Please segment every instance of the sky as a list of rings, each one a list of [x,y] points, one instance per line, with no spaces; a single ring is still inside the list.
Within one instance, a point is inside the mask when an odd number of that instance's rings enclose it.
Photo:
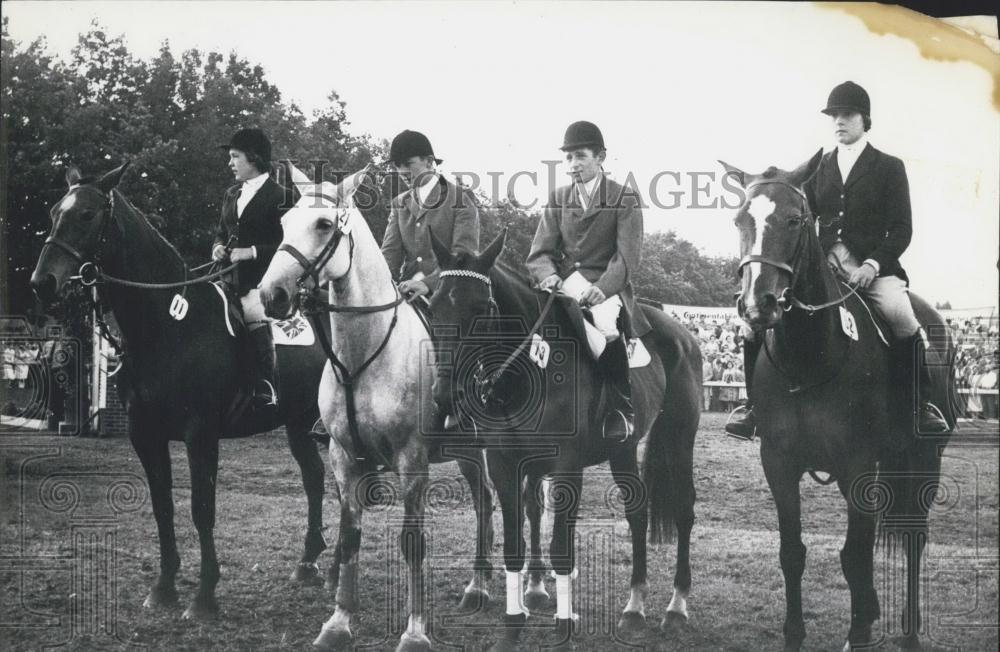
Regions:
[[[650,206],[645,212],[646,231],[672,229],[710,255],[738,255],[733,209],[704,207],[727,194],[706,175],[720,175],[719,158],[752,173],[773,165],[790,170],[833,141],[828,118],[820,113],[831,87],[849,78],[865,87],[873,100],[871,144],[904,160],[910,180],[915,237],[902,259],[915,291],[932,301],[950,301],[955,308],[997,305],[1000,227],[1000,114],[991,102],[993,79],[973,63],[928,61],[910,39],[871,33],[860,20],[836,10],[798,3],[753,3],[297,2],[30,2],[16,0],[3,3],[12,38],[27,43],[44,34],[50,52],[65,57],[95,17],[111,34],[124,36],[132,53],[149,59],[166,39],[175,52],[193,47],[235,53],[265,68],[268,79],[307,113],[323,107],[332,89],[346,102],[351,132],[389,139],[404,128],[425,132],[443,163],[442,170],[495,193],[505,196],[510,185],[521,204],[545,201],[552,179],[561,185],[566,179],[559,148],[566,125],[581,118],[599,124],[608,147],[607,172],[622,182],[631,176]]]

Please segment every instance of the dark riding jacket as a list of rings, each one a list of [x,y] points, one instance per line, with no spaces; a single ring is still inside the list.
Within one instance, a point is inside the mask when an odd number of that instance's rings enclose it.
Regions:
[[[286,197],[286,191],[272,179],[268,178],[245,207],[241,216],[237,216],[237,201],[243,184],[234,185],[226,191],[222,207],[221,216],[214,239],[213,248],[217,244],[232,248],[256,246],[257,259],[240,262],[237,268],[235,285],[239,296],[244,295],[259,284],[284,235],[279,220],[292,205],[290,196]]]
[[[439,175],[435,186],[422,204],[418,200],[415,187],[397,196],[391,203],[391,212],[381,249],[395,281],[410,280],[418,272],[425,274],[423,279],[432,293],[438,288],[440,270],[431,245],[430,232],[451,251],[461,247],[470,252],[478,252],[480,229],[478,209],[472,194],[469,190],[457,186]]]
[[[526,263],[531,276],[539,283],[554,273],[564,279],[576,271],[600,289],[607,298],[619,294],[626,315],[625,324],[625,337],[639,337],[651,330],[647,320],[635,304],[632,280],[639,269],[643,236],[643,219],[640,199],[637,193],[602,175],[590,207],[584,211],[574,185],[559,187],[552,193],[537,228]]]
[[[824,155],[817,171],[804,187],[810,205],[819,225],[819,238],[824,251],[828,251],[839,238],[859,263],[870,258],[879,263],[879,277],[892,275],[908,280],[898,260],[910,243],[912,232],[911,210],[907,176],[903,162],[899,159],[884,153],[868,144],[857,159],[845,183],[842,179],[837,159],[837,149]]]

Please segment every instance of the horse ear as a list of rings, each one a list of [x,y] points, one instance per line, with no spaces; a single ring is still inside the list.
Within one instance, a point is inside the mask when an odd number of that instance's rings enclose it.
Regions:
[[[127,161],[117,168],[106,173],[97,183],[98,188],[104,193],[108,193],[118,185],[124,173],[131,163]]]
[[[75,166],[71,166],[67,171],[66,175],[66,179],[68,186],[72,187],[79,183],[83,176],[79,168]]]
[[[432,229],[428,225],[428,230],[431,240],[432,250],[438,262],[439,267],[443,269],[451,265],[453,261],[453,258],[449,250],[435,235]]]
[[[823,151],[821,147],[813,156],[810,160],[804,163],[791,172],[788,179],[796,186],[801,186],[810,178],[814,175],[818,168],[823,155]]]
[[[284,160],[290,180],[294,184],[301,194],[307,194],[307,191],[312,191],[316,185],[304,172],[300,170],[293,164],[291,160]]]
[[[721,160],[717,161],[723,166],[726,171],[726,175],[730,176],[743,188],[745,188],[746,184],[745,180],[748,175],[743,171]]]
[[[508,228],[504,228],[497,236],[487,247],[479,257],[479,261],[487,263],[487,267],[492,267],[502,251],[504,246]]]
[[[336,188],[336,195],[342,204],[351,199],[362,184],[367,175],[374,170],[374,165],[370,162],[366,167],[343,180]]]

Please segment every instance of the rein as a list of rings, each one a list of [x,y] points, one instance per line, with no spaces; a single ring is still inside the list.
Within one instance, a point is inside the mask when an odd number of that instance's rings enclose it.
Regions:
[[[517,357],[531,344],[533,337],[538,331],[548,314],[556,295],[555,291],[548,291],[549,295],[538,317],[526,336],[513,351],[490,376],[482,381],[487,387],[484,397],[491,396],[496,382],[507,370]],[[491,279],[486,275],[468,270],[445,270],[440,273],[440,277],[456,277],[471,278],[486,284],[489,293],[490,317],[495,316],[498,312],[498,307],[494,299]]]

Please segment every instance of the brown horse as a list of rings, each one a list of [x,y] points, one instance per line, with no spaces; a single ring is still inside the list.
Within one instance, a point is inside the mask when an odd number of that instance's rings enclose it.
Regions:
[[[75,274],[97,284],[100,301],[111,309],[120,328],[124,350],[122,369],[118,376],[119,390],[127,406],[130,440],[146,472],[160,542],[160,573],[144,605],[151,607],[173,605],[178,601],[175,579],[180,563],[174,530],[170,441],[185,442],[191,473],[191,509],[201,548],[200,583],[184,617],[214,617],[219,612],[214,593],[220,575],[213,538],[219,437],[243,436],[285,424],[289,446],[300,467],[308,502],[308,524],[304,553],[292,579],[311,582],[317,575],[316,559],[326,546],[322,533],[324,467],[316,445],[308,433],[317,416],[316,391],[325,357],[319,346],[278,346],[278,365],[283,377],[285,399],[279,407],[279,423],[253,423],[253,417],[234,424],[234,405],[246,405],[249,398],[240,359],[246,360],[245,345],[228,330],[224,309],[225,300],[211,283],[197,283],[183,289],[159,287],[192,277],[178,253],[116,188],[128,163],[98,178],[83,178],[75,167],[67,172],[68,192],[51,210],[52,228],[30,280],[36,293],[45,303],[55,301],[70,287]],[[187,313],[179,320],[170,315],[175,295],[183,295]]]
[[[549,556],[556,578],[557,597],[556,646],[570,646],[573,571],[576,563],[575,530],[585,468],[607,462],[624,502],[632,546],[630,595],[617,628],[617,635],[636,635],[646,626],[647,568],[647,531],[655,541],[677,526],[677,552],[673,597],[666,613],[669,620],[687,620],[686,600],[691,586],[689,547],[694,518],[693,447],[700,416],[701,355],[696,341],[688,331],[661,311],[643,305],[653,330],[642,339],[650,354],[648,365],[631,370],[637,434],[624,442],[605,438],[601,425],[606,404],[601,374],[580,338],[583,317],[572,298],[549,299],[508,267],[494,264],[504,244],[504,232],[480,254],[448,251],[432,237],[442,281],[431,302],[436,354],[440,363],[433,393],[440,410],[475,425],[481,443],[486,446],[489,473],[497,492],[503,515],[507,602],[504,631],[493,650],[515,649],[529,614],[522,600],[522,570],[526,564],[532,588],[541,584],[541,555],[538,534],[532,530],[530,558],[526,555],[523,534],[524,510],[537,510],[531,497],[545,476],[551,476],[555,510]],[[543,334],[550,353],[531,352],[535,334]]]
[[[759,175],[750,175],[723,163],[745,188],[746,196],[735,220],[740,236],[742,290],[738,302],[739,313],[765,340],[753,371],[752,398],[761,440],[761,463],[779,514],[780,560],[786,591],[785,649],[798,650],[805,636],[801,590],[806,551],[801,536],[799,481],[805,472],[826,471],[836,482],[848,506],[848,531],[840,562],[851,593],[851,623],[844,649],[872,642],[872,625],[881,615],[873,579],[873,550],[878,516],[882,516],[882,529],[905,543],[907,556],[907,598],[902,627],[909,643],[916,643],[920,624],[919,593],[920,558],[927,538],[927,515],[939,484],[941,453],[950,435],[915,436],[911,422],[913,394],[908,394],[905,405],[890,388],[889,352],[867,307],[851,288],[840,283],[831,271],[817,236],[815,221],[801,187],[819,166],[822,151],[791,173],[772,168]],[[944,415],[951,428],[955,425],[957,400],[951,366],[955,351],[941,317],[918,297],[911,295],[917,315],[944,356],[932,371],[936,404],[945,407]],[[907,441],[902,451],[892,443]]]

